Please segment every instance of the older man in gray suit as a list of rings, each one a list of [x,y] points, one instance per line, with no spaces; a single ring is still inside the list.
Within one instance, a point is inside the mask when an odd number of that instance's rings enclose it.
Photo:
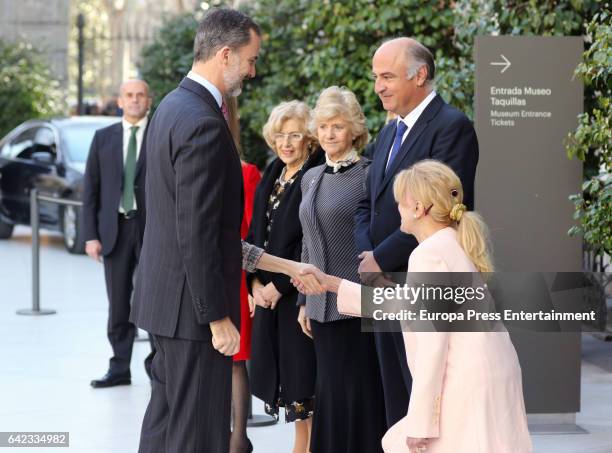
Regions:
[[[137,279],[132,321],[152,334],[157,350],[152,366],[152,394],[143,422],[139,452],[182,452],[227,453],[229,448],[232,355],[239,349],[239,295],[242,255],[240,229],[243,210],[242,177],[240,159],[226,121],[224,97],[239,95],[243,78],[255,76],[255,65],[260,45],[260,29],[249,17],[235,10],[219,9],[211,12],[201,21],[195,39],[193,68],[177,88],[163,99],[151,121],[147,137],[148,149],[146,198],[148,207],[146,228]]]

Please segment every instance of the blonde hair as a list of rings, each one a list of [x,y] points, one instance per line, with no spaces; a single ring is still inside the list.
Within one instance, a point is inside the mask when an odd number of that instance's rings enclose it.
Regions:
[[[492,260],[488,229],[480,215],[473,211],[466,211],[466,207],[462,204],[463,198],[463,189],[460,179],[450,167],[436,160],[423,160],[400,172],[395,179],[393,188],[396,201],[400,203],[409,194],[425,206],[431,206],[428,214],[437,222],[444,225],[453,227],[457,232],[458,242],[480,272],[493,272],[494,268]]]
[[[317,126],[320,122],[325,121],[337,116],[341,117],[349,124],[353,138],[353,146],[358,151],[363,150],[369,139],[369,135],[366,123],[366,118],[359,103],[355,94],[345,87],[332,86],[322,91],[317,100],[313,113],[313,120],[311,124],[311,128],[314,134]]]
[[[289,120],[294,120],[301,124],[301,132],[305,135],[306,143],[310,143],[314,147],[318,142],[316,137],[311,132],[309,127],[312,117],[310,107],[302,101],[292,100],[293,101],[283,102],[273,108],[266,123],[263,127],[263,137],[270,148],[277,153],[274,137],[282,128],[284,123]]]
[[[230,96],[224,98],[226,104],[228,109],[228,125],[236,147],[239,153],[242,154],[242,150],[240,136],[240,118],[238,108],[238,102],[237,97],[228,97]]]

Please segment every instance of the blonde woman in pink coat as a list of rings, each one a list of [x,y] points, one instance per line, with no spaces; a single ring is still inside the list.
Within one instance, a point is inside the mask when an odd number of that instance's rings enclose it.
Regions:
[[[413,385],[407,415],[388,430],[381,442],[386,453],[525,453],[532,451],[523,398],[521,372],[516,352],[503,325],[498,332],[429,332],[405,331],[404,337],[409,367],[413,377]],[[420,244],[410,255],[408,272],[493,272],[488,245],[486,226],[476,212],[468,212],[462,203],[463,192],[460,180],[450,167],[437,161],[425,160],[398,174],[394,184],[394,191],[402,219],[401,230],[416,237]],[[340,312],[357,316],[361,314],[361,288],[358,284],[330,276],[312,268],[307,272],[314,273],[325,289],[338,293],[338,307]]]

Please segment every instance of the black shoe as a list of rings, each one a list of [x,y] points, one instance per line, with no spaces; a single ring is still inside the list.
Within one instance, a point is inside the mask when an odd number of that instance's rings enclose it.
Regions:
[[[131,375],[128,373],[119,374],[108,372],[100,379],[92,380],[90,384],[94,388],[103,388],[116,386],[123,385],[131,385]]]

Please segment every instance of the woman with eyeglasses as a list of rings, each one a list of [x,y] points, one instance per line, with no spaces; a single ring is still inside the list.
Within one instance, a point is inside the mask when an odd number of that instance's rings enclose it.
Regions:
[[[285,422],[295,422],[294,453],[307,453],[309,449],[311,422],[314,406],[315,359],[312,340],[303,334],[297,321],[299,309],[296,304],[298,294],[287,276],[263,271],[249,274],[251,316],[254,316],[251,343],[251,388],[253,394],[264,401],[266,412],[278,419],[280,408],[284,410]],[[310,108],[301,101],[282,102],[273,109],[263,129],[264,139],[277,156],[266,169],[255,194],[253,215],[247,241],[265,250],[268,254],[300,262],[302,244],[302,230],[298,213],[301,200],[301,176],[309,169],[322,163],[324,158],[315,138],[307,129],[311,118]]]

